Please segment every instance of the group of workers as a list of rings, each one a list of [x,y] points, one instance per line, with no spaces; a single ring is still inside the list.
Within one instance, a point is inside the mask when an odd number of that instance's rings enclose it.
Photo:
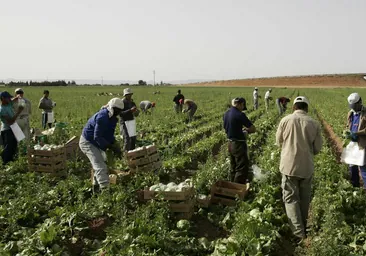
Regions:
[[[309,100],[303,96],[297,96],[293,102],[292,113],[282,118],[278,126],[276,134],[276,143],[281,149],[281,157],[279,169],[282,175],[282,180],[281,184],[284,204],[293,234],[301,241],[306,238],[306,227],[311,196],[311,187],[314,169],[313,157],[320,152],[322,145],[321,126],[307,114],[309,109]],[[132,98],[133,92],[129,87],[123,90],[123,98],[113,98],[89,119],[82,132],[79,143],[80,149],[90,159],[94,172],[94,188],[99,189],[106,189],[109,185],[108,169],[103,154],[107,149],[112,150],[117,157],[122,157],[122,150],[116,142],[114,134],[118,121],[120,125],[120,132],[123,136],[124,142],[123,152],[135,149],[136,141],[136,117],[140,114]],[[248,118],[244,112],[247,108],[245,99],[241,97],[232,99],[230,109],[226,111],[223,117],[224,128],[228,139],[228,149],[231,166],[230,178],[232,182],[246,184],[249,180],[250,161],[248,157],[247,135],[256,132],[256,127]],[[1,154],[2,160],[4,165],[13,160],[17,150],[17,141],[11,127],[16,122],[25,134],[26,140],[29,140],[30,134],[29,116],[31,115],[31,102],[24,97],[24,91],[19,87],[15,92],[15,98],[6,91],[0,94],[1,104],[0,108],[1,128],[1,136],[4,149]],[[350,108],[347,126],[350,132],[349,137],[352,141],[357,142],[360,148],[364,149],[366,145],[366,110],[363,106],[361,96],[357,93],[353,93],[347,98]],[[195,102],[185,98],[179,89],[177,95],[173,98],[174,108],[177,113],[188,112],[189,119],[192,119],[197,109]],[[49,91],[45,90],[38,106],[42,111],[42,126],[44,130],[50,123],[51,114],[56,104],[49,97]],[[364,183],[364,189],[366,189],[366,165],[362,166],[353,165],[349,167],[352,185],[356,187],[360,186],[360,172]],[[279,114],[283,114],[290,99],[285,97],[281,97],[275,100],[279,109]],[[155,103],[145,100],[140,103],[141,112],[147,113],[155,107]],[[254,108],[258,108],[258,87],[253,91]],[[268,109],[272,91],[270,88],[265,95],[266,108]],[[183,109],[183,104],[188,107]]]
[[[93,188],[94,191],[105,189],[109,187],[109,182],[108,169],[102,153],[109,149],[113,151],[117,157],[122,157],[122,151],[117,144],[114,136],[117,123],[119,117],[120,131],[123,136],[124,146],[123,150],[127,152],[136,148],[136,124],[135,117],[139,116],[139,111],[132,99],[133,91],[129,88],[125,88],[123,95],[123,99],[117,98],[112,99],[95,114],[89,119],[83,130],[79,143],[80,149],[89,159],[94,171]],[[191,100],[185,98],[179,89],[177,95],[173,98],[174,108],[177,113],[188,112],[188,117],[191,121],[197,109],[197,105]],[[154,108],[156,104],[149,101],[142,101],[140,104],[141,111],[146,113],[150,109]],[[183,109],[184,104],[188,107]]]
[[[4,146],[1,154],[3,166],[14,160],[18,149],[18,143],[16,135],[13,131],[15,122],[19,127],[25,136],[24,142],[28,143],[31,137],[30,116],[32,113],[32,105],[30,101],[24,97],[24,90],[21,88],[17,88],[13,97],[9,92],[5,91],[0,93],[1,103],[0,109],[1,127],[1,136],[0,143]],[[136,125],[135,118],[140,114],[132,98],[133,93],[129,87],[123,90],[123,107],[121,113],[119,113],[120,121],[120,132],[124,139],[124,151],[135,149],[136,139]],[[55,121],[53,111],[57,103],[50,98],[50,92],[44,89],[43,96],[38,103],[38,108],[42,110],[42,129],[51,128]],[[190,121],[197,110],[197,105],[191,100],[185,99],[180,90],[174,98],[175,110],[181,112],[187,112]],[[142,100],[139,105],[142,113],[147,114],[152,112],[157,103],[146,100]],[[183,104],[188,107],[183,109]]]
[[[277,98],[275,102],[278,110],[279,115],[281,115],[286,111],[287,105],[291,100],[288,98],[283,96],[278,98]],[[260,94],[259,96],[258,88],[256,86],[253,92],[253,106],[254,110],[257,110],[259,107],[259,98],[261,98]],[[268,89],[270,90],[266,91],[264,98],[265,100],[265,104],[266,110],[267,112],[270,106],[270,101],[273,100],[271,96],[272,90],[273,89]]]
[[[287,116],[283,117],[278,126],[276,133],[276,143],[281,149],[281,156],[279,169],[282,175],[281,189],[286,212],[293,234],[299,243],[306,240],[306,230],[309,207],[311,199],[311,187],[314,170],[314,164],[313,160],[314,156],[320,152],[322,145],[321,126],[307,114],[309,110],[309,100],[303,96],[297,96],[293,102],[293,112]],[[229,141],[228,146],[231,165],[231,182],[245,183],[248,182],[249,167],[248,152],[246,141],[248,134],[257,132],[254,124],[248,119],[243,110],[247,110],[245,98],[236,98],[232,100],[232,107],[224,114],[224,127]],[[349,106],[347,129],[349,130],[348,138],[358,143],[359,148],[364,150],[366,146],[366,108],[363,107],[362,100],[358,93],[353,93],[347,98]],[[362,166],[350,165],[349,170],[352,184],[355,188],[360,186],[360,173],[363,181],[363,187],[366,191],[366,164]],[[286,110],[286,104],[291,100],[285,97],[277,98],[278,104],[282,104],[280,115]],[[265,96],[267,106],[271,90],[268,90]],[[258,99],[258,91],[257,87],[253,93],[254,99]],[[258,102],[254,101],[254,108],[257,107]]]

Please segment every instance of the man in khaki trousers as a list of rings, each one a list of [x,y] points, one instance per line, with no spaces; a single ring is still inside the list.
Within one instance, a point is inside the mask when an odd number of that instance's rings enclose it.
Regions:
[[[320,152],[322,145],[321,128],[318,122],[317,122],[307,115],[309,103],[306,97],[299,96],[294,99],[293,110],[295,111],[281,120],[276,135],[276,144],[281,147],[281,154],[280,169],[282,176],[282,182],[283,200],[285,204],[286,211],[293,234],[301,241],[306,238],[306,227],[309,207],[311,199],[311,187],[314,168],[313,157]]]

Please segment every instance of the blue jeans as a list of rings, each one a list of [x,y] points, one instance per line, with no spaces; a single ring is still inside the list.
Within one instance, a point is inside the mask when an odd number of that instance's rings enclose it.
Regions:
[[[359,168],[360,168],[362,178],[363,182],[363,186],[366,190],[366,165],[362,166],[358,166],[354,165],[353,166],[349,166],[349,169],[351,177],[351,182],[354,187],[360,187],[360,183]]]

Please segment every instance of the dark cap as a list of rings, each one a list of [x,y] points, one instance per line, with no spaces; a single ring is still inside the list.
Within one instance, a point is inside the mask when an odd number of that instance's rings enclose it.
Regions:
[[[13,96],[8,93],[10,92],[5,91],[0,93],[0,98],[3,98],[1,97],[6,98],[12,98]]]
[[[232,101],[232,106],[234,106],[239,103],[239,104],[244,103],[244,110],[247,110],[246,105],[246,100],[242,97],[236,97],[238,98],[234,98]]]

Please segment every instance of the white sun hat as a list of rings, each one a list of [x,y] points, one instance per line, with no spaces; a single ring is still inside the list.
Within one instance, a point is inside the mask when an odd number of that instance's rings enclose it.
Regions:
[[[123,92],[123,96],[130,95],[128,94],[133,94],[132,89],[130,88],[125,88]]]

